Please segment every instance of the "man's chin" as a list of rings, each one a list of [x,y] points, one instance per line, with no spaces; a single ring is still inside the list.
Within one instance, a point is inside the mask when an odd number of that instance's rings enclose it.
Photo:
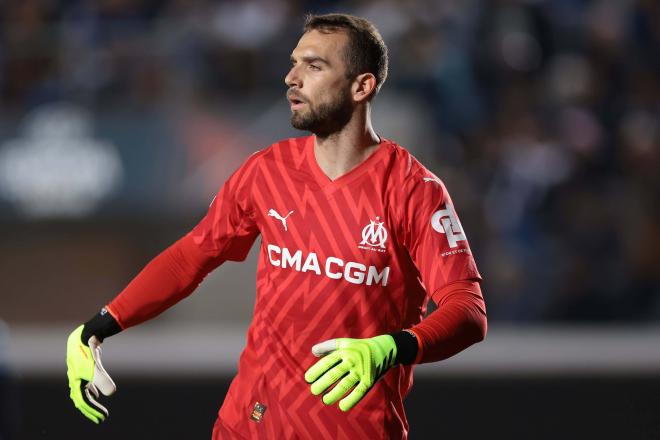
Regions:
[[[307,121],[300,117],[300,115],[296,113],[293,113],[291,117],[291,125],[296,129],[306,131],[312,131],[313,127],[313,124],[311,124]]]

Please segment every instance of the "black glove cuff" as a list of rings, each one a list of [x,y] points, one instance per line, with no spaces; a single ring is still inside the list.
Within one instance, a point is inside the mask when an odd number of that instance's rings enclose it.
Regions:
[[[91,336],[96,336],[99,341],[103,342],[104,338],[109,337],[120,332],[122,330],[117,322],[107,310],[105,307],[91,319],[84,324],[83,330],[81,336],[82,342],[84,345],[88,345],[88,341]]]
[[[407,365],[412,364],[417,356],[418,348],[418,344],[417,337],[411,332],[405,330],[390,334],[394,339],[397,349],[397,354],[395,362],[400,364]]]

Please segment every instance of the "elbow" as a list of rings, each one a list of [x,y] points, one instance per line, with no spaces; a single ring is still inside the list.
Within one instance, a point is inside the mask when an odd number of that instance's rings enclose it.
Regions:
[[[482,298],[477,302],[473,303],[471,309],[472,322],[474,329],[473,329],[475,336],[475,343],[485,340],[488,330],[486,307],[484,300]]]
[[[483,341],[486,337],[488,329],[487,318],[485,312],[480,309],[480,313],[473,315],[474,318],[470,320],[470,328],[471,326],[470,334],[472,335],[473,343],[478,343]]]
[[[477,339],[475,343],[482,342],[486,337],[488,330],[487,314],[486,309],[486,305],[480,289],[478,289],[479,296],[478,300],[474,303],[473,314],[474,318],[475,332],[477,336]]]
[[[477,330],[476,328],[477,339],[475,343],[482,342],[486,337],[488,328],[486,315],[485,317],[485,314],[482,319],[478,321],[477,326],[476,324]]]
[[[464,343],[464,349],[472,345],[476,344],[485,340],[487,333],[487,319],[485,314],[481,308],[470,307],[469,309],[465,311],[460,328],[460,332]]]

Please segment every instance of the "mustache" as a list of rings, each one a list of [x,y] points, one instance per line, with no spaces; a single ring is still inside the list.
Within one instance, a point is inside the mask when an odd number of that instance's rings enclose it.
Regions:
[[[298,100],[304,102],[308,102],[307,98],[303,95],[298,92],[294,91],[293,89],[289,89],[286,94],[288,100]]]

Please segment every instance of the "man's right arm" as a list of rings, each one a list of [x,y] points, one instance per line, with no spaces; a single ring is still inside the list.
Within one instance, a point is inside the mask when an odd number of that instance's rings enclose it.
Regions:
[[[222,187],[212,202],[204,218],[186,235],[153,259],[106,308],[122,329],[136,325],[156,316],[192,293],[208,273],[225,261],[244,261],[259,232],[255,219],[254,206],[252,199],[252,188],[260,154],[256,152],[232,174]]]
[[[192,236],[188,234],[161,253],[148,264],[113,301],[83,325],[73,331],[67,340],[67,372],[71,399],[82,414],[97,424],[108,416],[108,410],[98,402],[99,393],[109,396],[115,392],[116,388],[114,383],[103,367],[101,361],[101,344],[104,339],[117,333],[126,328],[140,323],[156,316],[191,293],[211,270],[221,262],[203,253],[195,243]]]
[[[122,330],[153,318],[192,293],[208,273],[227,260],[244,261],[259,232],[252,207],[251,192],[258,154],[254,154],[225,183],[211,204],[206,215],[195,228],[156,257],[98,314],[74,331],[69,337],[67,344],[67,371],[72,400],[84,415],[96,423],[104,420],[108,411],[94,400],[99,397],[99,391],[106,395],[114,393],[114,385],[100,363],[100,343],[106,338]],[[109,382],[112,386],[103,386]]]
[[[195,242],[191,232],[179,240],[165,250],[155,258],[129,283],[127,287],[106,306],[109,313],[122,330],[153,318],[192,293],[208,273],[223,262],[222,258],[212,256],[203,252]]]

